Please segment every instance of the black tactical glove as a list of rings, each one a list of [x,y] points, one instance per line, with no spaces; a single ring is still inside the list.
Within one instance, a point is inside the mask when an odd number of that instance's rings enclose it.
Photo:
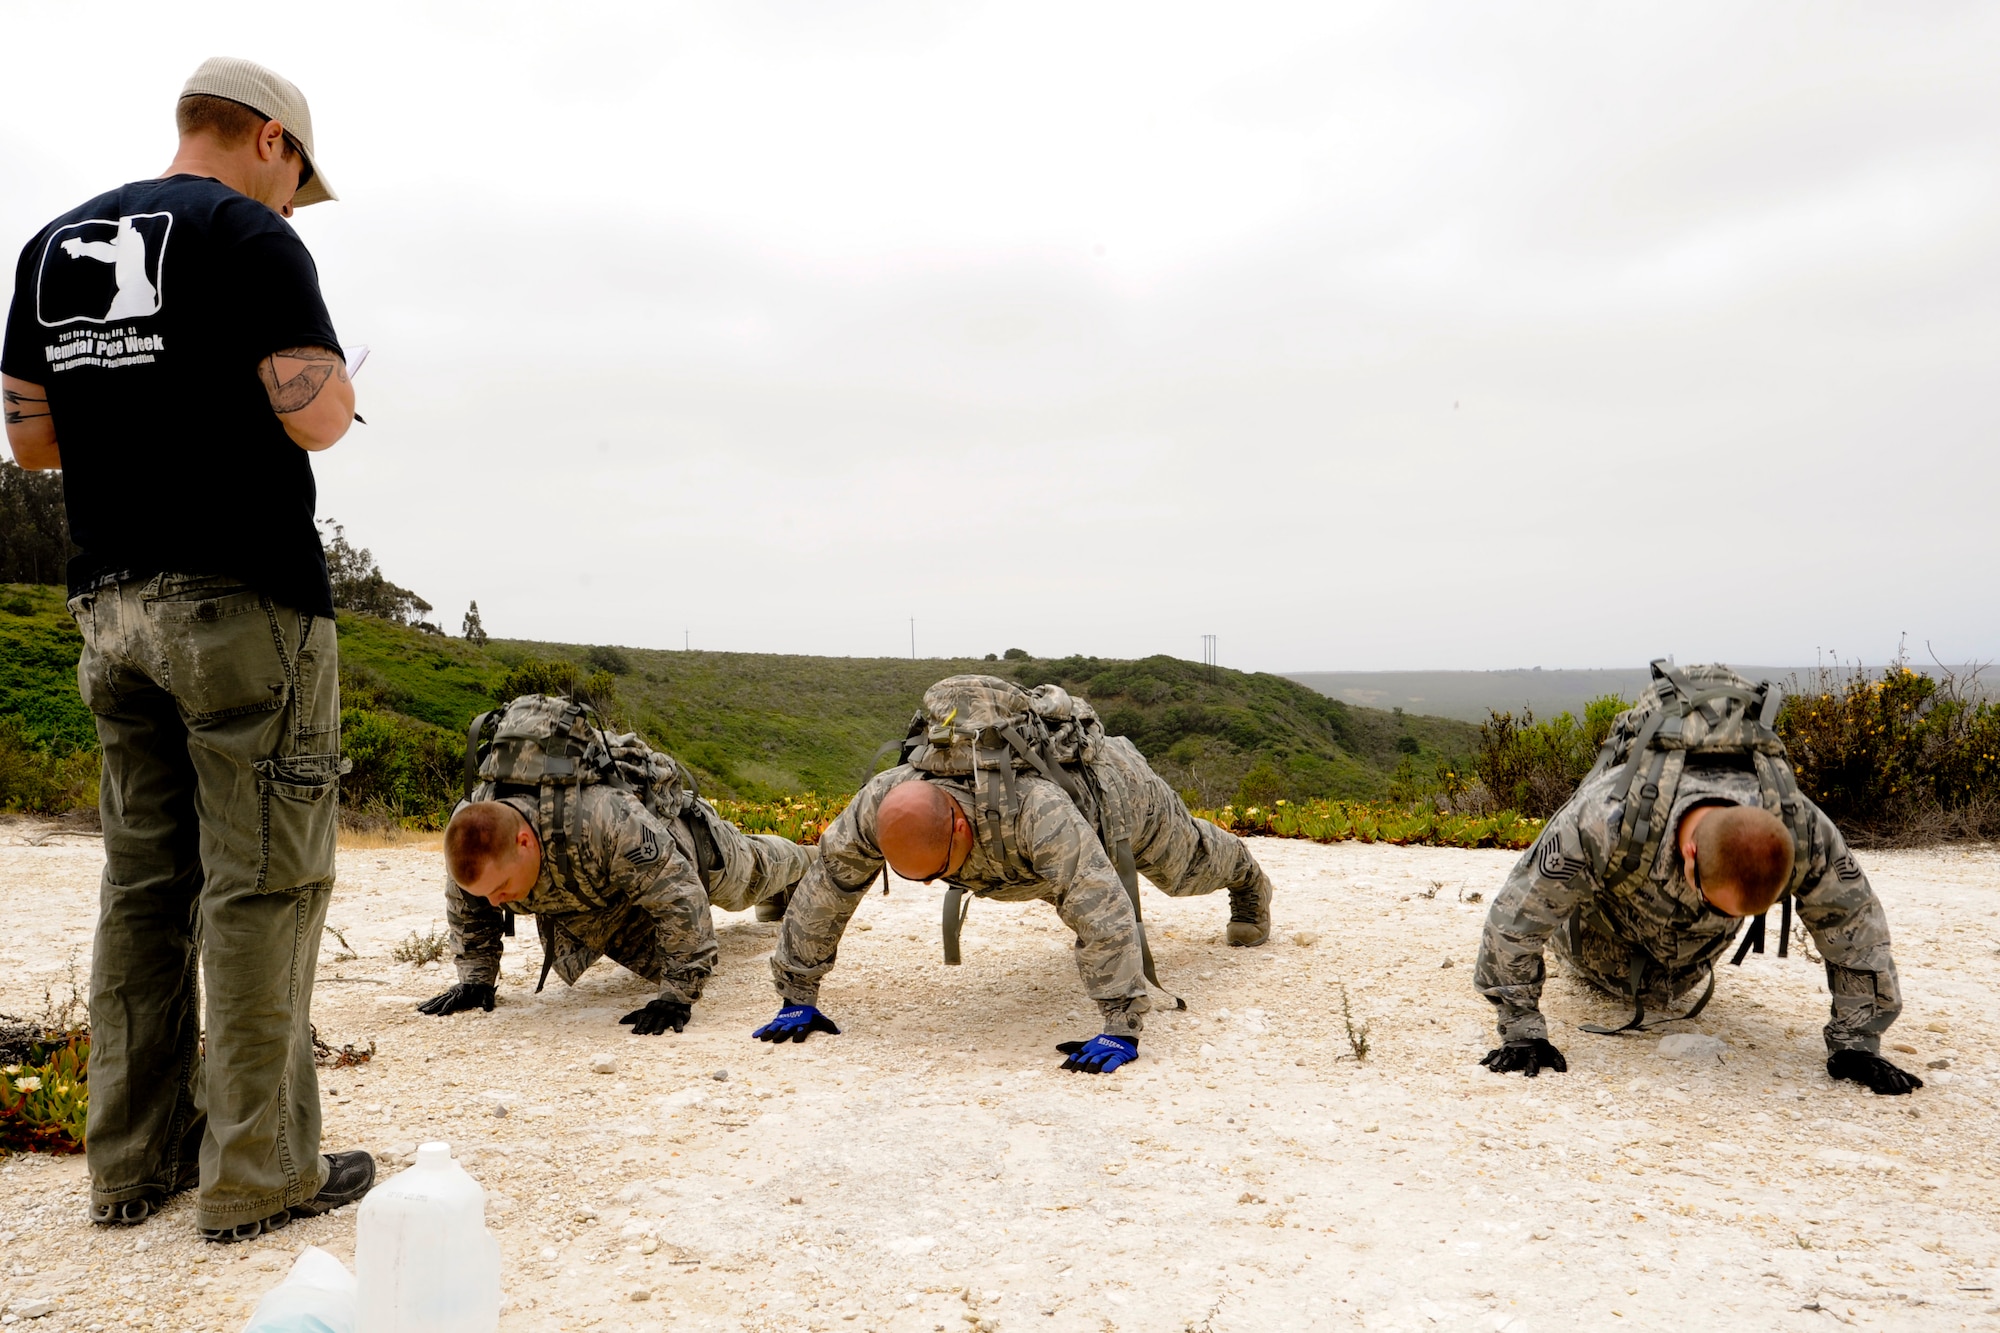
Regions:
[[[644,1007],[626,1014],[618,1022],[632,1026],[633,1035],[657,1035],[670,1029],[677,1034],[683,1031],[691,1016],[691,1005],[679,1001],[659,997]]]
[[[1558,1073],[1567,1073],[1567,1062],[1561,1052],[1545,1039],[1536,1038],[1523,1041],[1510,1041],[1501,1048],[1489,1052],[1480,1063],[1497,1074],[1520,1072],[1530,1078],[1537,1077],[1544,1067]]]
[[[488,984],[459,984],[417,1006],[417,1011],[426,1015],[441,1016],[475,1008],[490,1012],[495,1008],[495,987]]]
[[[1848,1079],[1865,1085],[1878,1095],[1905,1095],[1924,1086],[1923,1080],[1914,1074],[1905,1071],[1877,1055],[1857,1050],[1840,1050],[1830,1056],[1826,1065],[1829,1076],[1835,1080]]]

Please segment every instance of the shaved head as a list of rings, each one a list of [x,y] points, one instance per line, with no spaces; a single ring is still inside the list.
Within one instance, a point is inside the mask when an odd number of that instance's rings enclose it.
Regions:
[[[876,839],[885,858],[899,877],[920,881],[934,880],[959,868],[971,846],[972,830],[957,803],[943,790],[924,780],[903,781],[886,795],[878,809]]]
[[[469,890],[482,882],[497,863],[502,869],[511,868],[522,853],[520,834],[526,826],[525,820],[512,806],[496,801],[481,801],[464,805],[452,815],[445,834],[445,852],[448,873],[456,884]]]
[[[1776,902],[1791,879],[1795,851],[1793,838],[1787,826],[1772,813],[1756,806],[1701,807],[1686,817],[1702,816],[1692,833],[1698,884],[1703,894],[1716,908],[1736,916],[1760,915]]]

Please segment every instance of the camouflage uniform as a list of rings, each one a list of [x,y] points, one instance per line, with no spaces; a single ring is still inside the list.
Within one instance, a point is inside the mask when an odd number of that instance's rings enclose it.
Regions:
[[[1019,813],[1009,837],[1017,853],[1010,861],[984,837],[977,838],[959,871],[946,880],[978,897],[1002,901],[1047,900],[1076,935],[1076,961],[1086,992],[1100,1007],[1105,1034],[1135,1036],[1150,1006],[1132,904],[1094,826],[1061,788],[1032,772],[1018,773]],[[887,792],[906,781],[930,781],[950,795],[977,827],[977,802],[971,778],[929,775],[903,765],[875,776],[822,835],[819,860],[802,880],[786,916],[772,966],[777,989],[787,1004],[816,1005],[820,981],[832,969],[845,925],[885,862],[876,840],[877,813]],[[1128,739],[1108,737],[1092,770],[1097,794],[1130,833],[1135,864],[1141,873],[1171,896],[1191,896],[1257,883],[1264,875],[1239,837],[1191,816],[1173,790],[1149,768]]]
[[[1623,811],[1612,799],[1615,771],[1588,780],[1517,863],[1488,915],[1475,974],[1476,987],[1496,1005],[1503,1042],[1546,1037],[1546,1022],[1538,1007],[1544,977],[1543,950],[1548,943],[1584,981],[1620,997],[1628,994],[1634,946],[1648,959],[1645,1003],[1655,1011],[1704,984],[1744,922],[1712,908],[1685,876],[1676,836],[1664,837],[1649,873],[1636,873],[1605,894],[1593,869],[1608,859]],[[1825,960],[1832,1011],[1824,1032],[1828,1049],[1874,1052],[1902,1006],[1883,907],[1837,829],[1818,807],[1810,807],[1810,845],[1800,850],[1807,868],[1797,895],[1798,911]],[[1696,804],[1718,802],[1754,806],[1760,803],[1757,779],[1750,773],[1689,763],[1676,794],[1670,829]]]
[[[816,857],[811,850],[774,835],[745,835],[698,801],[679,820],[662,820],[628,791],[602,784],[575,788],[568,844],[575,873],[563,880],[545,854],[539,877],[526,898],[502,910],[446,881],[447,913],[460,983],[492,985],[499,971],[508,911],[535,915],[552,970],[571,985],[602,955],[661,986],[661,998],[696,1003],[718,955],[709,907],[741,911],[796,884]],[[552,841],[548,811],[531,794],[501,797],[529,821],[546,849]],[[702,819],[714,854],[702,875],[703,847],[688,821]]]

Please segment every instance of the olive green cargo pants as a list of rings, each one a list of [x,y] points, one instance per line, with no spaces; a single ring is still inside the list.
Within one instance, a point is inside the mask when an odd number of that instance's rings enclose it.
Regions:
[[[160,1197],[200,1173],[199,1227],[231,1227],[267,1217],[316,1195],[326,1176],[308,1018],[319,943],[334,875],[339,737],[337,642],[331,620],[300,614],[226,577],[163,575],[119,583],[72,599],[71,610],[85,640],[77,676],[102,748],[101,807],[106,858],[90,981],[92,1043],[86,1151],[93,1205]]]

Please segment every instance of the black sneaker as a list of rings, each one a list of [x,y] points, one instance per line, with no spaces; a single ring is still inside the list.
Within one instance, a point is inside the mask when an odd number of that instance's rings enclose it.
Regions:
[[[263,1234],[281,1229],[293,1218],[319,1216],[359,1200],[372,1188],[376,1173],[375,1161],[365,1150],[324,1155],[329,1169],[327,1180],[318,1193],[309,1200],[266,1218],[226,1228],[201,1228],[203,1239],[224,1244],[254,1239]]]
[[[359,1200],[372,1188],[376,1177],[376,1165],[370,1153],[359,1150],[325,1155],[329,1170],[326,1182],[314,1197],[289,1209],[291,1217],[308,1217],[322,1215]]]

